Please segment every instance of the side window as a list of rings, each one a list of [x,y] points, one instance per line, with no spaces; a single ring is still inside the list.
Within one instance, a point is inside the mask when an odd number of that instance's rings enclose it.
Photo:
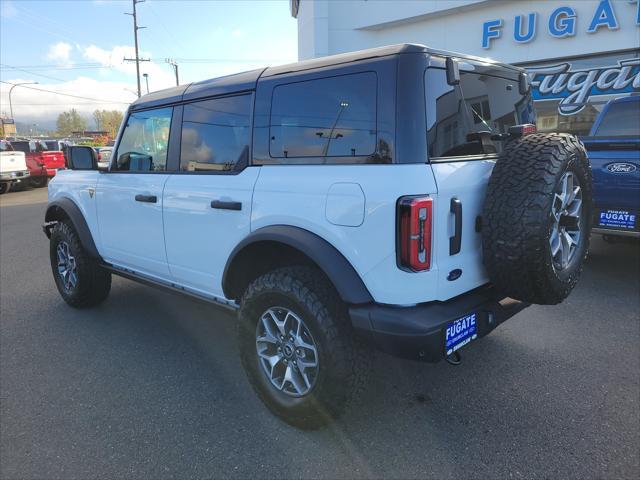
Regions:
[[[595,134],[597,136],[640,136],[640,102],[636,101],[628,101],[624,102],[614,103],[610,105]]]
[[[132,113],[129,117],[119,145],[115,164],[112,169],[118,171],[145,172],[160,172],[166,169],[169,133],[173,108],[169,107]]]
[[[427,107],[427,131],[429,157],[446,157],[490,154],[498,152],[502,149],[502,142],[494,142],[489,139],[492,134],[506,133],[509,126],[525,123],[536,123],[530,95],[520,95],[517,81],[490,75],[462,72],[460,86],[454,87],[447,84],[445,70],[437,68],[428,68],[425,75],[425,92]]]
[[[189,172],[206,171],[230,171],[239,163],[247,164],[249,153],[250,119],[252,108],[252,95],[239,95],[196,102],[184,105],[181,139],[181,151],[180,170]]]
[[[376,149],[376,116],[377,78],[374,72],[359,73],[281,85],[274,88],[273,92],[270,127],[270,155],[275,158],[304,157],[348,157],[373,155]]]

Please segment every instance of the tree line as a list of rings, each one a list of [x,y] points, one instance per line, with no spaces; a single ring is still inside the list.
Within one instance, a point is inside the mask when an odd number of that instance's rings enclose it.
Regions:
[[[89,130],[88,126],[89,122],[87,118],[83,116],[75,109],[63,112],[58,116],[56,124],[58,136],[70,136],[73,132]],[[110,138],[115,137],[123,119],[123,112],[116,110],[98,110],[94,111],[92,115],[96,130],[105,130]]]

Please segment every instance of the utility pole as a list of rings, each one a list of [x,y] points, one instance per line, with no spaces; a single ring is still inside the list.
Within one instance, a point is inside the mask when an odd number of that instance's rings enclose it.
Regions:
[[[135,57],[137,81],[137,93],[138,97],[141,97],[141,91],[140,72],[139,61],[150,61],[148,60],[142,60],[139,58],[138,39],[138,30],[147,27],[142,27],[138,26],[137,22],[137,18],[136,5],[145,1],[146,0],[132,0],[133,13],[125,13],[126,15],[130,15],[133,17],[134,31]],[[126,61],[131,61],[131,59],[123,59]]]
[[[178,66],[177,62],[174,59],[166,58],[165,61],[167,63],[173,67],[174,69],[175,76],[176,82],[176,86],[179,86]]]

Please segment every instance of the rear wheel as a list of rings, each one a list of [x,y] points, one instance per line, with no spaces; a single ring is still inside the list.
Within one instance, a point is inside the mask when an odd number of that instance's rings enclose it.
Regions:
[[[324,275],[316,269],[305,267],[287,267],[268,273],[256,279],[247,289],[241,301],[239,331],[239,342],[242,362],[250,382],[260,398],[271,411],[288,423],[297,427],[311,429],[324,425],[342,413],[356,397],[364,386],[369,368],[369,353],[367,348],[356,336],[348,319],[346,307]]]
[[[83,247],[75,230],[69,222],[61,221],[54,225],[51,233],[50,246],[50,259],[52,271],[56,285],[62,298],[70,305],[77,308],[91,307],[100,303],[108,296],[111,286],[111,274],[99,265],[95,259],[89,256]]]
[[[30,185],[35,188],[41,188],[47,186],[48,181],[48,177],[44,176],[39,176],[41,177],[31,177],[29,180]]]
[[[0,194],[4,194],[9,192],[11,188],[11,186],[10,182],[0,182]]]

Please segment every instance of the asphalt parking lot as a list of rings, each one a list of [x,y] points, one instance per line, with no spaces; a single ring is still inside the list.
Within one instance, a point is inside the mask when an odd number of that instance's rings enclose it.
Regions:
[[[59,297],[51,278],[47,241],[41,230],[47,189],[8,193],[0,198],[0,478],[7,479],[168,478],[172,477],[303,478],[640,478],[640,248],[639,243],[607,244],[595,236],[582,282],[564,304],[553,307],[531,307],[464,352],[462,366],[426,365],[377,355],[371,383],[357,408],[332,426],[316,432],[297,431],[271,416],[252,392],[241,368],[235,343],[233,317],[209,306],[115,277],[110,298],[96,310],[72,310]]]

